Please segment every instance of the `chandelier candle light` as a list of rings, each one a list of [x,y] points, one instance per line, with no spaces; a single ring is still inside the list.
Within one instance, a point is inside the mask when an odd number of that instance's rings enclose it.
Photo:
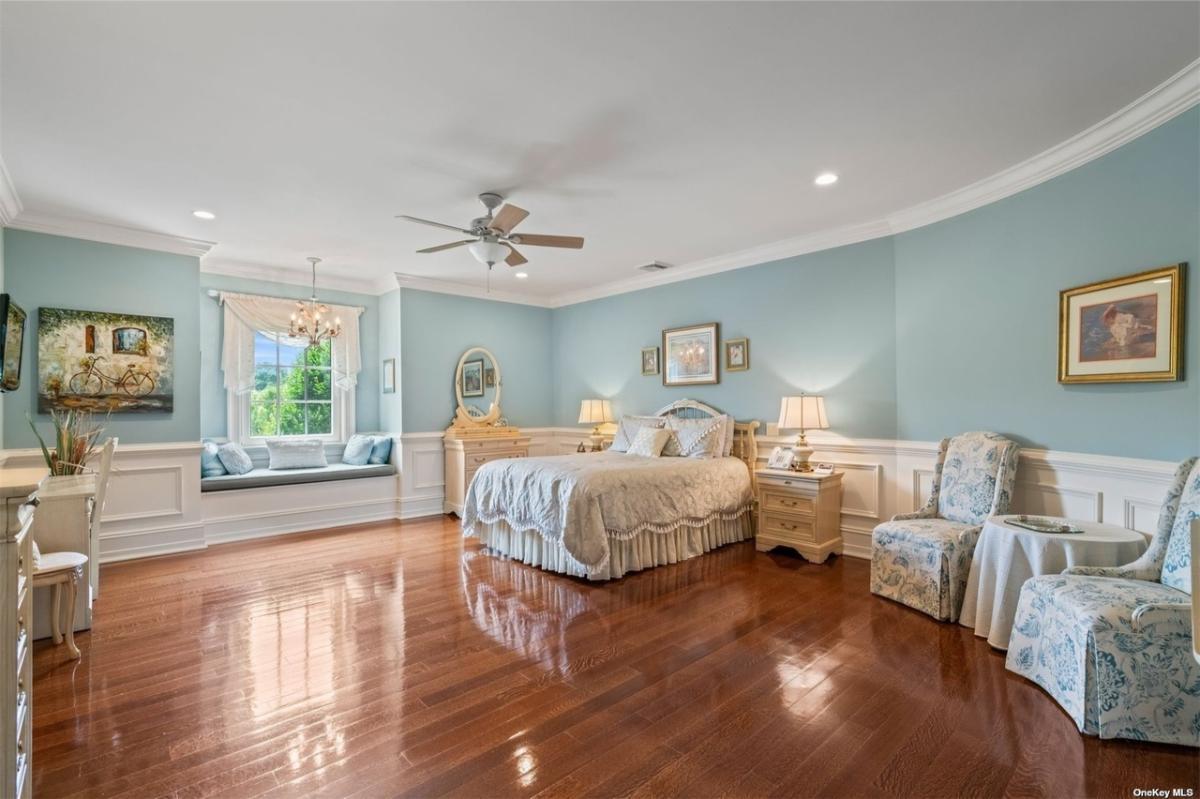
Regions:
[[[798,429],[799,431],[793,453],[792,470],[807,472],[812,470],[809,460],[814,450],[808,444],[804,431],[810,429],[829,429],[823,396],[815,395],[802,395],[782,398],[778,425],[780,429]]]
[[[331,321],[328,317],[330,310],[327,306],[319,302],[316,290],[316,266],[322,259],[315,257],[306,258],[312,264],[312,295],[307,303],[303,301],[297,301],[297,312],[292,314],[289,327],[289,335],[294,338],[307,338],[310,347],[317,347],[325,340],[337,337],[342,331],[340,317]]]

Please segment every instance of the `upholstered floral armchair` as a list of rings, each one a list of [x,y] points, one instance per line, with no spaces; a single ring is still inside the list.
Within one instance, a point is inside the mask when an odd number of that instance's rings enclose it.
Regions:
[[[1138,560],[1126,566],[1110,568],[1076,567],[1057,575],[1033,577],[1022,586],[1005,667],[1039,684],[1065,709],[1082,733],[1107,738],[1130,738],[1200,747],[1200,665],[1192,657],[1190,543],[1190,522],[1200,515],[1200,466],[1195,458],[1182,462],[1167,493],[1150,547]]]
[[[1011,501],[1019,452],[1017,444],[993,432],[970,432],[940,442],[931,494],[925,506],[917,512],[898,515],[874,529],[872,539],[871,591],[931,615],[941,621],[958,620],[974,549],[984,521],[991,515],[1007,513]]]

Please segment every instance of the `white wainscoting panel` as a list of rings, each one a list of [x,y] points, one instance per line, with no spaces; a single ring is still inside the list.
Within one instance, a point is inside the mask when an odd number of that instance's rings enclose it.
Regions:
[[[409,519],[443,514],[444,480],[444,453],[442,432],[426,432],[411,434],[402,434],[397,438],[400,454],[398,465],[401,473],[401,483],[395,516],[401,519]]]

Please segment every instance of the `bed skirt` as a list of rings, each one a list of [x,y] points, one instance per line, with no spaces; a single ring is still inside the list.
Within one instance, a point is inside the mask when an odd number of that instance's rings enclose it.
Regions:
[[[492,554],[514,559],[545,570],[593,580],[616,579],[628,573],[683,561],[725,545],[754,538],[753,510],[748,508],[743,513],[730,520],[717,519],[701,527],[682,525],[669,532],[646,531],[624,540],[609,538],[610,557],[607,564],[600,571],[591,573],[568,553],[560,542],[544,538],[535,530],[517,531],[501,520],[488,524],[477,522],[473,533]]]

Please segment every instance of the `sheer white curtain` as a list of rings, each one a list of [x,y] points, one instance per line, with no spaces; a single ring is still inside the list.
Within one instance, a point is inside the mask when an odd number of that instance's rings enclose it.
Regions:
[[[250,392],[255,385],[254,338],[256,330],[287,336],[291,315],[295,310],[295,300],[225,292],[221,292],[218,298],[224,309],[224,322],[221,367],[224,373],[224,386],[230,393],[243,394]],[[356,384],[361,365],[359,330],[359,316],[364,308],[358,307],[327,304],[332,315],[341,319],[343,333],[332,340],[331,356],[334,386],[341,391],[350,391]]]

